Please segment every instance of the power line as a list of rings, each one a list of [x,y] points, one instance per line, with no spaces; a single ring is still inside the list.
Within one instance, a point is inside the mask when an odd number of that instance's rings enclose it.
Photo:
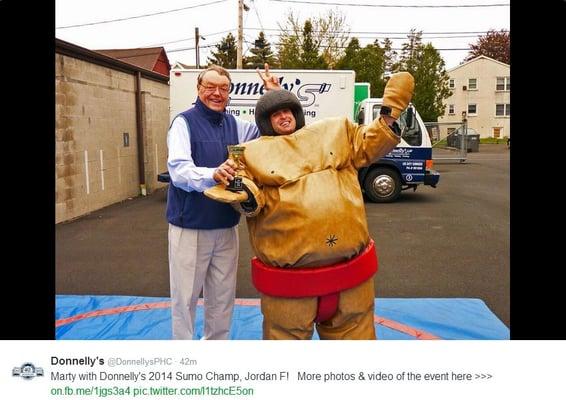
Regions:
[[[364,34],[411,34],[411,32],[399,32],[401,31],[393,32],[386,32],[364,31],[352,31],[348,32],[344,31],[325,31],[331,33],[341,33]],[[490,31],[455,31],[451,32],[420,32],[424,35],[433,34],[486,34]],[[276,31],[285,32],[288,31],[284,29],[272,28],[265,28],[267,29],[259,28],[253,28],[249,27],[251,28],[246,28],[246,30],[255,30],[272,31]],[[317,33],[321,31],[313,30],[313,33]]]
[[[352,36],[359,39],[407,39],[407,37],[399,36],[386,36],[379,35],[375,36]],[[460,35],[456,36],[429,36],[423,39],[427,40],[430,39],[443,39],[464,38],[474,38],[479,37],[476,35]]]
[[[147,17],[152,16],[165,14],[199,7],[206,6],[227,1],[228,0],[217,0],[212,2],[191,6],[180,8],[164,11],[154,13],[135,16],[122,18],[118,19],[101,21],[89,23],[80,24],[64,26],[60,27],[56,27],[56,29],[65,29],[86,26],[102,24],[115,22],[128,20]]]
[[[435,46],[435,50],[440,51],[469,51],[472,49],[468,47],[462,48],[436,48]],[[170,53],[184,51],[195,50],[195,47],[184,47],[186,48],[181,48],[169,50],[166,50],[167,53]],[[243,42],[250,45],[246,50],[246,52],[252,47],[251,45],[255,45],[255,41],[251,41],[246,37]],[[215,47],[219,42],[218,42],[204,46],[199,46],[199,48],[208,48]],[[391,48],[391,50],[398,51],[404,50],[402,48]],[[337,48],[345,49],[349,48],[346,46],[337,46]],[[272,45],[273,43],[269,44]],[[276,45],[278,44],[273,44]]]
[[[263,25],[262,23],[254,0],[251,0],[251,1],[253,5],[253,7],[257,17],[261,28],[263,29]]]
[[[472,35],[468,36],[445,36],[427,37],[422,39],[446,39],[470,37],[477,37],[477,35]],[[434,48],[439,51],[468,51],[472,48],[467,47],[465,48]],[[476,33],[480,34],[488,32],[480,31],[474,32],[470,31],[466,32],[429,32],[429,34],[447,34],[470,33]],[[386,33],[394,34],[411,33],[409,32],[350,32],[353,33],[363,33],[388,34]],[[195,50],[195,47],[187,47],[171,50],[167,50],[167,52],[174,52],[191,50]],[[370,37],[358,36],[357,39],[381,39],[378,37],[372,36]],[[206,35],[209,36],[230,32],[234,30],[230,30],[228,31],[222,31]],[[255,45],[255,43],[246,37],[244,41],[246,44]],[[221,42],[215,42],[217,43],[204,46],[198,46],[201,48],[208,48],[212,47]],[[390,39],[405,39],[405,37],[386,37],[388,36],[380,38],[383,39],[387,38]],[[264,30],[259,28],[246,28],[246,30]],[[177,41],[167,42],[168,44],[190,39],[183,39]],[[404,50],[401,48],[392,48],[392,50]],[[349,47],[346,46],[340,46],[339,48],[345,49]],[[278,45],[275,43],[271,43],[271,45]],[[155,46],[146,46],[150,48]],[[270,29],[274,31],[278,29]],[[277,35],[275,36],[279,37],[282,35]]]
[[[388,39],[395,40],[406,39],[406,37],[384,36],[379,36],[388,33],[386,32],[349,32],[352,33],[363,33],[374,34],[377,36],[352,36],[358,39]],[[168,45],[185,41],[194,40],[194,37],[190,37],[171,41],[140,46],[141,48],[148,47],[155,47]],[[423,37],[424,40],[432,39],[436,39],[469,38],[477,37],[479,35],[458,35],[456,36],[433,36]],[[234,32],[237,29],[233,29],[206,34],[200,36],[210,37],[221,34]],[[469,33],[475,33],[473,32],[437,32],[440,33],[448,34]],[[259,28],[247,28],[244,30],[264,30]],[[279,38],[283,35],[271,35],[270,38]],[[474,32],[479,34],[488,33],[486,32]],[[434,32],[430,32],[429,34],[434,34]],[[328,34],[332,34],[329,30]],[[399,35],[401,32],[397,32]]]
[[[471,48],[467,47],[465,48],[434,48],[435,50],[440,51],[462,51],[466,50],[467,51],[471,50]],[[391,50],[399,51],[401,50],[405,50],[402,48],[391,48]],[[334,46],[337,48],[345,49],[348,47],[346,46]],[[255,44],[252,42],[247,41],[246,43],[251,44]]]
[[[436,34],[455,35],[453,36],[431,36],[423,37],[423,39],[431,39],[435,38],[440,39],[462,38],[471,37],[476,37],[479,35],[489,33],[486,31],[466,31],[458,32],[429,32],[428,33],[422,32],[422,35],[431,35]],[[359,39],[369,39],[374,38],[378,39],[380,35],[393,34],[410,34],[410,32],[382,32],[360,31],[353,31],[349,32],[343,31],[326,31],[327,34],[339,33],[360,34],[364,34],[377,35],[375,36],[354,36]],[[164,46],[162,45],[177,43],[190,40],[194,40],[194,37],[188,38],[142,46],[143,47],[149,47]],[[221,34],[234,32],[236,28],[207,34],[201,36],[209,37]],[[245,28],[245,30],[274,31],[284,31],[279,29]],[[383,36],[380,38],[399,39],[406,39],[406,37],[397,37]],[[271,37],[280,37],[283,35],[271,35]],[[320,31],[313,31],[313,33],[317,33]]]
[[[194,50],[197,48],[195,47],[189,47],[185,48],[182,48],[170,50],[166,50],[167,53],[170,53],[182,51]],[[216,44],[212,44],[203,46],[199,46],[199,48],[206,48],[215,47],[217,43]]]
[[[370,4],[348,3],[338,3],[318,1],[285,0],[269,0],[275,2],[295,3],[310,4],[333,5],[341,6],[364,7],[396,8],[468,8],[489,7],[493,7],[510,6],[510,3],[484,4],[456,5],[403,5],[381,4]]]
[[[394,40],[407,39],[407,36],[385,36],[381,35],[363,36],[354,35],[349,39],[353,38],[362,39],[389,39]],[[470,38],[477,38],[479,35],[456,35],[454,36],[429,36],[422,38],[423,40],[436,39],[447,39]],[[279,34],[270,35],[271,38],[279,38],[285,37],[285,35]],[[323,38],[323,39],[328,37],[333,38],[335,36],[329,33],[328,34],[324,34],[319,37]]]
[[[144,46],[142,47],[150,47],[163,46],[168,44],[177,43],[190,40],[194,40],[196,38],[194,37],[189,37],[191,38],[186,38],[172,41],[155,44]],[[202,36],[206,37],[209,37],[214,36],[220,34],[227,33],[235,31],[235,29],[231,29],[231,30],[222,31],[213,33],[205,34],[206,35],[200,35],[202,40]]]

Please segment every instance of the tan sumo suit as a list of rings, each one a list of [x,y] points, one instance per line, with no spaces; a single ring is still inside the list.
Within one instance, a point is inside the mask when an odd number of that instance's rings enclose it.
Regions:
[[[320,339],[375,339],[374,314],[374,289],[373,276],[377,270],[377,257],[368,231],[362,194],[358,181],[358,170],[388,153],[400,142],[399,136],[380,117],[367,126],[354,123],[344,117],[330,118],[305,126],[301,105],[293,94],[285,91],[268,91],[259,101],[256,108],[256,121],[262,135],[269,135],[246,143],[243,160],[246,168],[242,173],[246,192],[233,193],[221,184],[205,191],[205,195],[216,200],[230,203],[247,217],[250,241],[256,256],[252,261],[252,278],[255,286],[261,294],[264,339],[311,339],[315,323]],[[392,75],[385,89],[382,112],[397,119],[411,99],[414,83],[412,76],[405,72]],[[298,130],[289,135],[279,136],[271,129],[269,114],[284,108],[290,108],[295,116]]]

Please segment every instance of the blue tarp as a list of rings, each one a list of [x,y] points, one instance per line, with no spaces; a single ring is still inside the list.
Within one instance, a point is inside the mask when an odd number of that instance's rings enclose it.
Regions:
[[[170,299],[161,297],[103,296],[73,295],[57,295],[56,300],[56,339],[64,340],[81,339],[145,340],[154,339],[171,340],[171,318],[168,303]],[[481,299],[442,298],[406,299],[378,298],[375,302],[376,326],[378,338],[388,340],[411,340],[433,336],[442,339],[509,339],[509,330],[490,310]],[[229,339],[239,340],[262,339],[262,317],[257,299],[237,299]],[[197,308],[195,334],[197,339],[203,336],[203,308],[200,304]]]

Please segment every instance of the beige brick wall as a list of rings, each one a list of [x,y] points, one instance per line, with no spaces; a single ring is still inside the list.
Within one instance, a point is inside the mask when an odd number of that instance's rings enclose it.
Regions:
[[[134,75],[94,64],[56,53],[56,172],[56,223],[72,219],[109,205],[140,194],[137,154],[135,100],[135,79]],[[146,179],[150,189],[156,188],[154,168],[147,168],[157,159],[160,168],[164,166],[166,147],[161,148],[168,126],[169,85],[142,79],[144,122],[144,134],[146,138]],[[129,133],[129,147],[124,147],[123,132]]]
[[[142,82],[142,94],[144,133],[145,164],[146,186],[149,193],[157,189],[167,185],[157,181],[157,174],[167,171],[167,145],[166,141],[169,124],[169,86],[155,81],[144,79]]]

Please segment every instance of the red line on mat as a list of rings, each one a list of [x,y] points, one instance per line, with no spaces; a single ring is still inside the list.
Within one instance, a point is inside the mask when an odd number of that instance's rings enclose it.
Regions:
[[[98,310],[88,312],[79,314],[68,318],[60,319],[55,322],[55,326],[58,327],[81,320],[94,317],[117,314],[127,312],[155,309],[164,308],[170,308],[170,301],[166,301],[164,302],[160,302],[139,304],[135,305],[118,307]]]
[[[374,322],[389,328],[396,330],[414,337],[420,340],[430,340],[441,339],[440,337],[436,336],[425,331],[410,327],[410,326],[402,324],[393,320],[386,319],[378,316],[374,314]]]

